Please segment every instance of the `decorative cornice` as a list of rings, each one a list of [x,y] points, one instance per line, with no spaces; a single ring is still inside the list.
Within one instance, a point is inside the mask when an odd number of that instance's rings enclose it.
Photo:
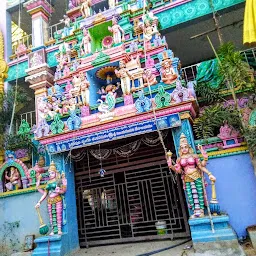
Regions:
[[[248,153],[249,151],[247,146],[243,146],[239,147],[233,148],[222,150],[210,152],[207,152],[207,153],[209,157],[209,159],[211,159],[216,158],[229,156],[234,155]],[[203,158],[201,154],[200,156],[202,158]]]
[[[13,196],[22,195],[30,193],[37,192],[37,188],[35,187],[31,187],[33,188],[21,189],[17,190],[8,192],[0,193],[0,199]],[[40,188],[44,189],[45,187],[45,185],[41,185]]]
[[[26,72],[31,76],[27,76],[25,79],[25,81],[30,83],[32,85],[29,87],[35,90],[37,90],[36,89],[44,87],[45,84],[47,84],[50,86],[52,86],[54,82],[54,74],[47,64],[42,64],[42,65],[35,68],[27,69]]]
[[[115,120],[104,124],[100,124],[100,122],[96,123],[95,122],[88,124],[86,121],[86,127],[84,127],[78,131],[71,132],[67,132],[67,130],[64,134],[56,135],[52,135],[45,138],[39,139],[41,143],[45,145],[60,141],[69,139],[96,132],[98,132],[121,126],[146,120],[154,118],[152,111],[139,115],[135,113],[131,113],[131,116],[122,116],[123,119]],[[156,117],[159,117],[171,114],[189,111],[194,118],[196,114],[194,109],[195,105],[195,101],[188,101],[180,104],[176,104],[166,108],[156,111]],[[93,118],[93,114],[89,117]],[[82,120],[83,122],[83,117]]]
[[[183,23],[199,18],[208,14],[212,13],[212,10],[208,0],[192,0],[192,1],[185,3],[184,3],[179,6],[174,7],[176,8],[171,8],[165,9],[167,8],[163,7],[164,9],[160,12],[153,10],[154,14],[155,12],[157,17],[158,18],[161,25],[161,29],[166,29],[177,25]],[[215,11],[217,11],[239,4],[245,2],[245,0],[215,0],[214,5]]]
[[[180,116],[181,120],[187,119],[191,121],[193,121],[193,119],[190,114],[190,112],[183,112],[185,113],[181,113]]]
[[[25,81],[28,82],[33,85],[44,81],[53,82],[54,76],[50,73],[47,71],[41,71],[41,72],[31,75],[25,78]]]
[[[38,12],[42,12],[48,17],[54,12],[54,8],[45,0],[31,0],[27,2],[23,4],[23,5],[31,15],[32,15]]]

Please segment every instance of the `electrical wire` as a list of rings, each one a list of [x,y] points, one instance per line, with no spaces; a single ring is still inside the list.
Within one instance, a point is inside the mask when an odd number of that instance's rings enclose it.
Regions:
[[[205,197],[207,210],[209,215],[211,226],[212,232],[215,233],[214,225],[212,216],[210,211],[209,202],[207,197],[205,185],[204,180],[204,175],[202,172],[202,180],[201,180]],[[152,108],[154,117],[154,119],[159,137],[161,143],[165,153],[165,156],[167,156],[167,150],[162,136],[161,131],[157,125],[156,109],[155,108],[154,104],[152,104]],[[143,35],[144,53],[144,57],[146,63],[147,52],[145,36],[144,32],[145,30],[143,26]],[[152,95],[151,86],[149,82],[148,77],[146,76],[150,97],[152,102],[153,97]],[[144,0],[143,3],[143,15],[145,18],[146,10],[146,0]],[[176,183],[176,181],[171,171],[170,174],[172,178],[174,183]],[[147,255],[152,255],[150,254],[144,254]],[[172,162],[174,163],[173,159]]]
[[[163,137],[161,131],[158,126],[157,123],[157,119],[155,106],[153,103],[153,97],[150,82],[149,84],[148,76],[146,76],[149,92],[152,104],[152,108],[154,119],[154,120],[157,130],[159,137],[159,139],[164,150],[165,154],[166,157],[167,153],[167,149],[165,145]],[[145,36],[145,30],[144,26],[145,26],[143,23],[143,37],[144,55],[144,59],[146,63],[147,56],[147,52]],[[145,17],[146,13],[146,0],[143,0],[143,17]],[[170,173],[171,177],[174,183],[176,183],[176,180],[173,175],[171,171]]]
[[[160,253],[161,252],[169,250],[175,248],[184,244],[192,240],[190,239],[192,238],[189,239],[174,245],[164,248],[153,251],[148,253],[137,255],[138,256],[148,256]]]

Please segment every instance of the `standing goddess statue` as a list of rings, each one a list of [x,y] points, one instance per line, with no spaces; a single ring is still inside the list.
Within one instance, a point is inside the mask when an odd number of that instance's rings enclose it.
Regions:
[[[40,184],[41,174],[39,177],[36,185],[39,192],[43,195],[36,205],[35,208],[39,208],[41,204],[46,198],[48,196],[47,202],[48,204],[48,210],[50,218],[50,222],[52,230],[50,234],[51,235],[57,234],[60,235],[62,234],[63,212],[63,197],[62,195],[66,193],[67,187],[67,181],[64,174],[60,175],[59,171],[58,171],[54,162],[51,162],[50,166],[48,170],[49,176],[49,180],[46,184],[45,190],[39,188]]]
[[[170,156],[167,152],[167,161],[169,168],[173,171],[182,175],[183,185],[184,183],[184,188],[187,194],[187,199],[189,204],[189,208],[192,209],[194,214],[190,218],[200,217],[204,217],[205,199],[204,189],[203,184],[204,180],[203,177],[203,173],[206,173],[211,181],[215,183],[216,179],[212,174],[212,173],[208,171],[206,167],[205,167],[207,163],[208,157],[207,153],[203,150],[201,146],[199,146],[199,149],[204,158],[203,161],[200,160],[198,155],[194,154],[193,150],[189,144],[185,135],[182,133],[180,137],[179,157],[177,160],[175,165],[172,164],[171,153]]]

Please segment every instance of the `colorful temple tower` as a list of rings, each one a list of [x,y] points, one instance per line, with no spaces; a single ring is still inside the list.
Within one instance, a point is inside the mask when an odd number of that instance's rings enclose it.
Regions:
[[[25,165],[17,156],[17,152],[7,151],[5,161],[0,170],[0,197],[29,193],[33,194],[33,205],[36,209],[31,208],[31,218],[36,219],[38,214],[40,226],[35,248],[32,255],[65,255],[74,251],[81,247],[118,243],[160,239],[171,239],[192,237],[194,247],[198,252],[202,251],[232,248],[233,255],[242,255],[235,232],[230,224],[229,212],[222,208],[222,204],[228,196],[222,191],[227,181],[224,174],[219,172],[225,167],[218,168],[214,168],[208,158],[216,156],[221,148],[223,154],[248,152],[240,135],[224,124],[218,136],[209,142],[195,140],[193,129],[194,121],[201,111],[195,91],[192,83],[188,84],[182,69],[180,58],[168,46],[168,42],[162,31],[168,28],[168,18],[165,12],[179,6],[190,4],[191,0],[163,1],[134,1],[68,0],[66,12],[55,30],[49,26],[49,21],[56,11],[48,0],[29,0],[24,3],[24,7],[32,18],[32,49],[20,46],[13,57],[12,66],[18,65],[20,70],[16,75],[23,72],[26,82],[34,92],[36,124],[32,129],[24,119],[18,132],[24,138],[30,138],[38,150],[33,153],[32,166]],[[14,77],[12,68],[9,76]],[[219,203],[219,188],[221,191]]]

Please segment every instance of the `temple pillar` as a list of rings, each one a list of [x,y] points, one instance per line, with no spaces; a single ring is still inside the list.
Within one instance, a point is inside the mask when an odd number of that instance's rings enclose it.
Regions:
[[[48,88],[53,86],[54,82],[54,73],[50,68],[46,62],[46,56],[45,49],[43,48],[41,49],[33,52],[29,54],[28,58],[28,62],[29,68],[25,71],[28,75],[25,79],[25,81],[31,83],[30,88],[34,90],[35,91],[36,121],[37,126],[41,119],[42,119],[42,115],[40,115],[40,107],[42,107],[43,100],[47,95]],[[43,110],[42,108],[41,111]]]
[[[36,249],[32,253],[33,256],[46,256],[50,255],[53,256],[68,255],[66,254],[72,255],[75,251],[79,249],[78,227],[77,220],[77,214],[75,186],[74,171],[73,164],[70,162],[66,163],[67,154],[56,154],[51,156],[51,161],[53,161],[56,165],[57,170],[64,171],[67,179],[67,190],[64,196],[65,197],[64,202],[66,208],[65,210],[65,214],[63,214],[63,225],[62,229],[63,233],[62,235],[47,236],[43,236],[36,239],[35,242],[37,245]]]
[[[47,42],[49,38],[49,18],[51,14],[52,14],[54,10],[52,6],[45,0],[31,0],[25,3],[24,4],[25,9],[26,7],[28,13],[31,15],[32,19],[32,40],[33,48],[38,48],[44,46],[45,42]]]

